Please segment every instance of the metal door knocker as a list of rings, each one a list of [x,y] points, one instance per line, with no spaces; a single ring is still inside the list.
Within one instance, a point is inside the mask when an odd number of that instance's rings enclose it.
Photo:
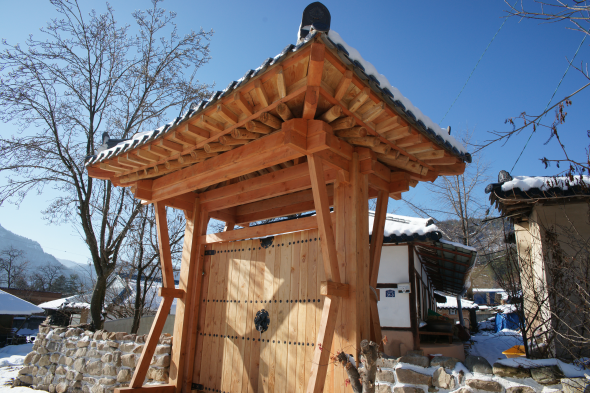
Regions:
[[[270,320],[268,312],[264,309],[258,311],[255,316],[254,321],[256,329],[260,332],[260,335],[267,330],[270,323]]]

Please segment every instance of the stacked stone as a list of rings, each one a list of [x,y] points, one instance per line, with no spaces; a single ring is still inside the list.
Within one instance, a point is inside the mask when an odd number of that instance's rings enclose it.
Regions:
[[[46,326],[41,326],[31,353],[25,357],[23,366],[14,382],[15,386],[23,385],[55,393],[112,393],[115,388],[128,386],[148,336],[131,334],[100,331],[93,332],[75,328],[53,328]],[[165,333],[160,339],[147,374],[146,383],[167,383],[170,360],[172,337]]]
[[[465,365],[471,374],[466,375],[461,371],[453,375],[452,371],[459,362],[457,358],[445,357],[435,357],[431,360],[420,351],[409,351],[406,355],[397,359],[383,358],[378,360],[377,385],[377,393],[413,393],[436,392],[440,389],[457,393],[465,393],[477,391],[500,393],[536,393],[535,388],[530,385],[554,386],[561,383],[563,391],[567,393],[590,393],[590,381],[583,378],[564,379],[558,366],[543,367],[532,369],[509,367],[496,362],[492,367],[485,358],[477,356],[467,356]],[[503,378],[510,378],[509,382]]]

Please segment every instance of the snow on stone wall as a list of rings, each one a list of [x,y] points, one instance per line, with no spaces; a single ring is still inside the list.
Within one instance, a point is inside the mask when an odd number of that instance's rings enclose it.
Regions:
[[[507,366],[496,362],[492,367],[484,358],[477,356],[467,356],[465,365],[455,358],[439,356],[435,357],[431,360],[420,351],[409,351],[406,355],[396,359],[383,358],[378,360],[377,385],[376,393],[405,393],[450,392],[461,393],[484,392],[509,393],[561,392],[572,393],[585,393],[590,391],[590,380],[583,377],[566,377],[568,372],[563,373],[558,366],[530,368]]]
[[[115,388],[128,387],[148,335],[140,335],[100,331],[94,332],[76,328],[52,328],[42,325],[32,350],[25,358],[23,366],[14,382],[15,386],[28,386],[53,393],[112,393]],[[172,337],[166,334],[161,336],[148,372],[146,382],[152,384],[167,383],[169,369]]]

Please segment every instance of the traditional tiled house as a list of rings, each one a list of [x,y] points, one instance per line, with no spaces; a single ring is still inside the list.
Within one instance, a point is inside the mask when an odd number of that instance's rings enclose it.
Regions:
[[[428,339],[432,334],[427,323],[429,310],[436,311],[435,291],[447,295],[457,303],[456,297],[465,293],[469,275],[475,261],[477,252],[474,248],[442,239],[442,233],[431,219],[426,219],[388,214],[384,226],[384,238],[377,286],[380,290],[380,299],[378,305],[382,334],[388,338],[384,353],[393,356],[405,355],[405,351],[417,348],[423,349],[427,353],[441,353],[463,359],[463,343],[434,345],[420,341],[422,337]],[[369,216],[371,223],[373,213]]]
[[[520,271],[520,280],[523,301],[522,306],[527,327],[530,331],[531,340],[528,344],[547,352],[548,356],[571,358],[590,355],[590,347],[587,343],[590,338],[590,316],[588,311],[590,276],[589,249],[590,231],[590,176],[558,177],[511,176],[506,171],[500,171],[498,182],[486,186],[486,192],[490,194],[490,200],[505,218],[509,218],[514,224],[514,235]]]

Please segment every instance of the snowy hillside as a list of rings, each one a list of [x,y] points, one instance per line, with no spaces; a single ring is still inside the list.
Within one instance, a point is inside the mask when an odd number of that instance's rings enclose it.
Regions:
[[[10,247],[11,246],[19,250],[24,251],[24,260],[29,261],[28,269],[34,269],[42,267],[48,264],[56,265],[60,266],[60,272],[67,277],[71,274],[78,274],[82,279],[84,265],[78,264],[74,262],[70,261],[63,263],[51,254],[45,252],[38,242],[16,234],[6,229],[0,225],[0,251]]]

